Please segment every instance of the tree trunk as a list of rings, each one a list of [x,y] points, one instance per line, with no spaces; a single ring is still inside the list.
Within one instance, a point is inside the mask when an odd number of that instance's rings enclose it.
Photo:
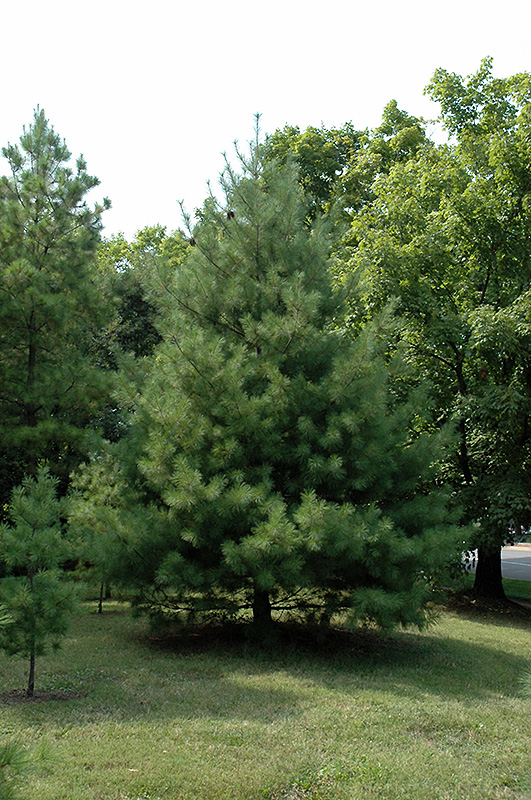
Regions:
[[[102,614],[103,612],[104,587],[104,583],[102,582],[100,586],[100,590],[98,606],[98,614]]]
[[[25,408],[25,418],[26,426],[30,428],[36,427],[37,421],[36,408],[33,395],[35,383],[35,373],[37,350],[35,343],[35,325],[34,312],[32,309],[29,322],[29,335],[28,350],[27,373],[26,386],[28,393],[28,398]],[[37,457],[36,444],[32,441],[27,448],[27,471],[30,476],[35,477],[37,470]]]
[[[477,597],[489,599],[506,599],[502,581],[501,560],[501,549],[494,551],[479,547],[474,586],[474,593]]]
[[[255,628],[262,630],[266,630],[272,625],[271,607],[268,591],[259,590],[255,586],[253,601],[253,621]]]
[[[33,619],[30,649],[30,658],[28,684],[26,694],[27,697],[33,697],[34,693],[35,673],[36,645],[35,623],[35,619]],[[32,569],[28,569],[28,577],[30,585],[30,593],[33,600],[34,586],[34,572]]]
[[[30,698],[34,696],[35,670],[35,641],[32,641],[31,645],[28,684],[26,694],[26,696]]]

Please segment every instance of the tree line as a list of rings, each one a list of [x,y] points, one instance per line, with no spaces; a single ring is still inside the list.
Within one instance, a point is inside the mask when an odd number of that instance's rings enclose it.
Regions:
[[[212,194],[178,232],[146,227],[130,243],[121,235],[103,239],[102,216],[109,201],[89,207],[85,195],[98,184],[81,157],[71,167],[71,154],[40,109],[18,144],[2,149],[11,173],[0,180],[0,597],[12,620],[0,633],[0,646],[31,658],[61,634],[71,598],[63,583],[66,562],[89,562],[100,580],[129,588],[137,607],[155,617],[189,620],[250,614],[263,633],[280,614],[325,624],[338,617],[385,627],[425,624],[434,587],[460,564],[463,551],[478,550],[475,591],[479,597],[503,597],[500,548],[531,526],[531,394],[530,304],[531,75],[494,78],[490,59],[468,78],[437,69],[426,91],[440,106],[445,143],[432,141],[427,123],[389,104],[375,130],[284,127],[264,139],[259,136],[220,175],[220,196]]]

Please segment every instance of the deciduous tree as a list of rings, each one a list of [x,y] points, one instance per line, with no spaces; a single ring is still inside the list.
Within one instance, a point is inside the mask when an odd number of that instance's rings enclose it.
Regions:
[[[454,138],[449,144],[437,146],[427,140],[413,157],[395,164],[372,184],[373,198],[361,213],[354,215],[346,241],[348,269],[355,269],[364,299],[362,317],[370,317],[393,298],[401,323],[401,335],[420,380],[431,379],[438,419],[455,421],[459,444],[448,467],[469,521],[477,526],[468,546],[479,549],[475,588],[478,595],[503,597],[500,549],[512,532],[530,524],[531,437],[529,424],[531,376],[529,297],[531,274],[531,217],[529,207],[531,185],[530,114],[531,87],[529,74],[495,80],[489,59],[468,80],[438,69],[428,90],[441,104],[443,124]]]
[[[318,214],[330,209],[335,200],[339,181],[348,169],[359,149],[363,134],[355,130],[352,123],[346,123],[342,128],[336,129],[317,128],[312,126],[301,132],[297,126],[286,126],[281,130],[277,130],[267,138],[264,150],[264,159],[274,161],[280,166],[284,166],[289,159],[293,159],[299,168],[299,181],[308,198],[308,211],[309,223]]]

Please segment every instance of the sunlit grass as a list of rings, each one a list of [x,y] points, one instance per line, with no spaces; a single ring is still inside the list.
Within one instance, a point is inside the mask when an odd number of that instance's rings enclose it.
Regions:
[[[382,639],[370,634],[359,635],[348,646],[338,643],[313,650],[285,643],[277,653],[257,651],[238,638],[168,646],[147,639],[145,622],[132,619],[123,605],[107,604],[103,616],[85,610],[76,620],[62,651],[38,662],[36,689],[51,693],[32,701],[9,702],[8,691],[25,686],[24,662],[0,656],[0,678],[2,682],[1,729],[5,737],[20,737],[29,745],[47,739],[53,759],[25,789],[26,800],[330,800],[396,800],[524,800],[524,779],[531,769],[529,746],[531,701],[522,696],[521,678],[531,663],[531,623],[525,620],[482,617],[467,619],[446,613],[427,633],[401,633]]]

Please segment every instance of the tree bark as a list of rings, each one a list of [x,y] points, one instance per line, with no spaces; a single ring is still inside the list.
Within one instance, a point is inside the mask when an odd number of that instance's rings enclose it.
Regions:
[[[459,461],[466,484],[471,484],[473,481],[469,460],[466,422],[463,416],[459,421],[458,425],[459,433]],[[456,345],[452,344],[451,346],[455,356],[454,369],[458,385],[459,393],[463,399],[468,396],[468,390],[464,374],[462,357]]]
[[[479,547],[474,586],[474,593],[476,597],[488,599],[506,599],[502,581],[501,558],[501,549],[494,551]]]
[[[253,601],[253,622],[255,627],[260,630],[266,630],[272,625],[271,608],[269,593],[266,591],[260,590],[255,587]]]
[[[30,657],[28,681],[26,696],[30,698],[34,695],[35,673],[36,647],[35,620],[33,620],[30,648]],[[30,569],[28,572],[28,576],[30,584],[30,591],[33,599],[34,585],[34,572]]]
[[[32,311],[29,322],[28,360],[27,365],[27,375],[26,386],[28,393],[28,398],[25,409],[26,425],[30,428],[35,428],[37,423],[36,408],[33,395],[35,383],[35,373],[37,353],[37,348],[35,342],[35,318],[34,311]],[[27,449],[27,471],[30,476],[35,476],[37,469],[37,457],[36,446],[33,441]]]
[[[34,696],[35,672],[35,641],[32,641],[31,645],[30,656],[30,660],[28,682],[26,696],[30,698]]]

